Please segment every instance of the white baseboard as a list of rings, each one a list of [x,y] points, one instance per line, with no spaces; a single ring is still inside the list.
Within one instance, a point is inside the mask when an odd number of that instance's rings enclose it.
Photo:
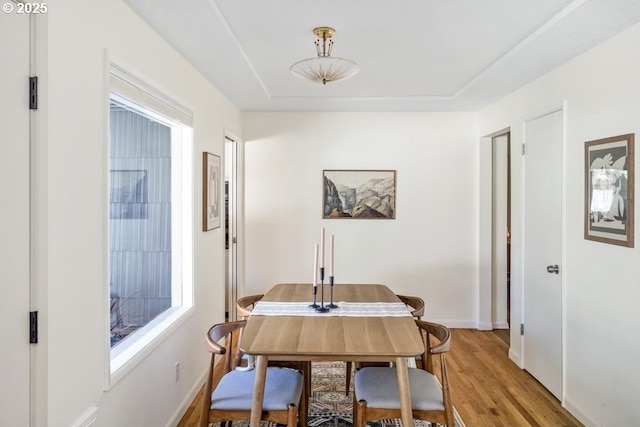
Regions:
[[[174,414],[167,423],[165,427],[175,427],[179,422],[197,395],[205,381],[208,373],[208,369],[197,379],[195,383],[187,394],[184,399],[179,406]]]
[[[471,320],[453,319],[440,319],[424,318],[423,320],[441,324],[446,326],[450,328],[469,329],[485,330],[502,329],[510,329],[509,325],[506,323],[497,323],[495,324],[491,322],[480,322]]]
[[[443,319],[423,318],[423,320],[444,325],[449,328],[458,329],[477,329],[478,325],[476,321],[455,319]]]
[[[98,407],[92,406],[85,411],[72,425],[72,427],[98,427],[97,417]]]
[[[513,349],[513,347],[510,347],[508,354],[510,360],[511,360],[521,369],[523,369],[523,364],[522,359],[519,353],[516,353]]]
[[[565,397],[564,399],[563,406],[586,427],[603,427],[602,425],[588,415],[582,411],[575,405],[571,401],[569,398]]]
[[[478,322],[477,329],[480,330],[492,330],[493,328],[493,324],[490,322]]]

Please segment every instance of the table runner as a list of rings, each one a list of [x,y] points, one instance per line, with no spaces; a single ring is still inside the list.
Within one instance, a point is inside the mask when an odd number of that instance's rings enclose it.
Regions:
[[[369,303],[337,302],[338,307],[323,313],[309,307],[312,302],[280,302],[258,301],[251,313],[252,316],[339,316],[362,317],[412,317],[411,312],[407,306],[402,302],[371,302]]]

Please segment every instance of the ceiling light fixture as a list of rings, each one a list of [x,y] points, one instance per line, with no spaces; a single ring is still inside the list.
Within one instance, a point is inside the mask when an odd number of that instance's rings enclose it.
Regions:
[[[328,27],[319,27],[312,30],[316,38],[315,44],[317,53],[317,57],[305,59],[294,63],[289,69],[291,73],[301,78],[324,84],[348,79],[358,73],[359,69],[358,65],[354,62],[350,60],[338,57],[332,57],[331,54],[333,43],[331,39],[335,33],[335,29]]]

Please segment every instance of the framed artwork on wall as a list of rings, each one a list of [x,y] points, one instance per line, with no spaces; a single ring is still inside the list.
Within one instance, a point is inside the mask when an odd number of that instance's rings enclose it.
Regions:
[[[634,247],[634,134],[627,134],[585,142],[585,200],[584,239],[628,247]]]
[[[395,219],[396,181],[396,170],[323,170],[322,213],[322,219]]]
[[[215,155],[207,152],[203,152],[203,231],[208,231],[220,227],[220,209],[221,211],[220,197],[221,165],[220,156]]]
[[[110,170],[110,219],[148,219],[148,170]]]

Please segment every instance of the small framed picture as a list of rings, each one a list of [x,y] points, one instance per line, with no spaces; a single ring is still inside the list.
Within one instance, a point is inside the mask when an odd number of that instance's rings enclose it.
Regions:
[[[322,219],[395,219],[396,203],[396,170],[323,170],[322,215]]]
[[[148,219],[148,170],[110,170],[111,183],[110,198],[110,219]]]
[[[634,247],[634,134],[627,134],[585,142],[585,204],[584,239],[628,247]]]
[[[221,208],[220,199],[221,165],[220,156],[205,152],[203,154],[203,231],[208,231],[220,227],[220,212]]]

